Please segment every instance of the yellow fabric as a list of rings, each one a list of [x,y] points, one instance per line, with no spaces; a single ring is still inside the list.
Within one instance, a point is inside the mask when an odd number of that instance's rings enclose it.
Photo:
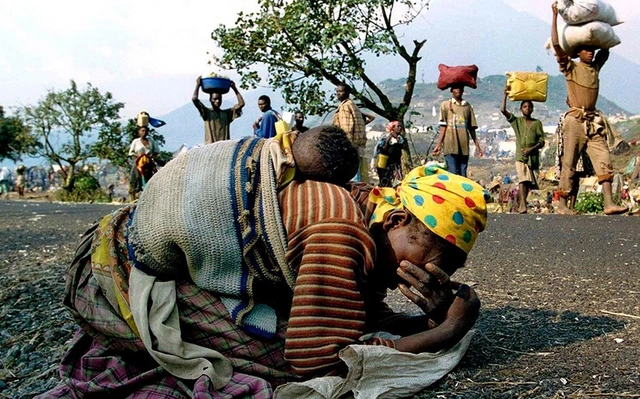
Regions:
[[[94,274],[103,269],[105,265],[110,265],[112,262],[112,258],[110,253],[109,238],[108,236],[103,234],[100,238],[98,245],[94,247],[91,257],[91,261],[94,269]],[[139,334],[129,307],[125,299],[124,300],[115,283],[112,286],[114,295],[117,301],[120,312],[125,321],[131,328],[134,333],[139,337]],[[99,227],[101,231],[107,231],[109,228],[113,218],[111,214],[104,217],[100,222]],[[96,268],[100,268],[101,270],[95,271]]]
[[[295,176],[296,170],[295,160],[292,153],[291,147],[297,136],[296,131],[280,131],[271,139],[278,143],[282,154],[278,154],[278,158],[283,158],[285,159],[281,162],[277,160],[275,162],[281,164],[280,168],[276,167],[277,171],[276,173],[278,177],[278,188],[281,188],[285,186],[293,180]],[[272,151],[272,156],[274,155]]]
[[[137,328],[131,311],[128,304],[120,294],[120,292],[114,287],[115,293],[119,307],[120,312],[122,317],[132,330],[136,336],[140,337],[140,334]]]
[[[471,249],[478,235],[486,227],[487,215],[486,202],[490,197],[489,193],[478,184],[467,178],[450,173],[443,169],[436,166],[421,166],[408,173],[402,181],[397,184],[395,188],[385,188],[377,187],[372,190],[369,196],[369,200],[377,205],[370,221],[370,226],[375,223],[382,222],[389,211],[400,209],[405,209],[410,212],[425,224],[427,228],[468,253]]]

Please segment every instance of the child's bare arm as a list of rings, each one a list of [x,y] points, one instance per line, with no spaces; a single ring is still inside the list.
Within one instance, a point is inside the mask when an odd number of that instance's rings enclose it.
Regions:
[[[506,109],[506,105],[508,93],[510,89],[510,87],[506,85],[504,92],[501,104],[500,112],[508,119],[511,118],[511,113]]]
[[[552,9],[553,15],[551,27],[551,39],[552,45],[554,49],[558,63],[562,64],[566,62],[568,55],[561,46],[559,42],[558,28],[557,26],[558,10],[557,8],[558,4],[556,0],[552,5]]]

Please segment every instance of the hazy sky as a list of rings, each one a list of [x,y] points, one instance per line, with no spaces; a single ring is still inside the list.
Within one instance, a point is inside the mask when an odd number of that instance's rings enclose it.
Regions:
[[[126,102],[126,107],[122,116],[131,117],[141,109],[148,110],[153,116],[167,113],[189,101],[197,75],[214,69],[207,65],[207,52],[216,51],[209,34],[220,23],[233,24],[239,10],[250,11],[256,8],[256,0],[213,1],[195,0],[173,1],[159,0],[110,0],[101,2],[70,0],[47,2],[39,0],[0,0],[0,104],[8,108],[36,103],[50,89],[60,90],[68,88],[70,78],[83,86],[89,81],[102,91],[111,91],[117,101]],[[626,22],[615,28],[623,43],[612,51],[640,64],[640,46],[636,35],[640,21],[637,0],[609,0]],[[539,0],[503,0],[520,11],[524,11],[549,21],[551,2]],[[477,0],[432,0],[432,2],[469,1],[477,4]]]

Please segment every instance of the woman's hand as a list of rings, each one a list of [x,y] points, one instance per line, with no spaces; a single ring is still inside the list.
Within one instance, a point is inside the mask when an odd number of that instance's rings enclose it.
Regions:
[[[423,269],[407,261],[402,261],[396,273],[408,284],[399,284],[398,289],[410,300],[423,310],[435,323],[439,324],[444,320],[451,305],[454,300],[454,296],[449,275],[436,266],[430,263],[426,264]],[[417,293],[410,289],[413,288]]]
[[[451,282],[451,287],[457,288],[453,302],[446,313],[446,322],[454,324],[458,328],[467,332],[474,325],[478,317],[481,304],[476,292],[472,288],[465,284],[461,284],[456,282]]]

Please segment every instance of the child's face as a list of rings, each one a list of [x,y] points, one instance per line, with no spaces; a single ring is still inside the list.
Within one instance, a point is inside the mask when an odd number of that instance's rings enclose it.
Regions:
[[[459,101],[462,97],[464,93],[464,87],[455,87],[451,89],[451,90],[453,98]]]
[[[532,115],[534,108],[532,103],[527,101],[522,104],[520,109],[523,115],[523,116],[528,117]]]
[[[589,64],[592,63],[595,55],[595,49],[590,47],[581,47],[578,53],[578,56],[581,62]]]

